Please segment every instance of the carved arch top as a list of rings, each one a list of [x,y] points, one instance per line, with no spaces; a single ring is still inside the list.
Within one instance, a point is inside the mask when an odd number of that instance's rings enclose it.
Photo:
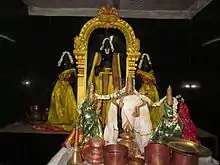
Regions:
[[[126,42],[127,54],[138,55],[140,55],[139,51],[140,49],[140,43],[139,39],[137,39],[133,30],[131,26],[125,21],[119,17],[117,9],[113,7],[107,6],[108,7],[103,7],[98,11],[98,15],[95,17],[91,19],[86,23],[85,23],[80,32],[79,35],[74,38],[74,54],[84,54],[87,52],[88,48],[88,44],[89,38],[91,34],[95,29],[102,28],[107,28],[105,29],[111,28],[120,30],[124,35],[126,40]]]
[[[102,7],[99,11],[97,16],[91,19],[87,22],[85,23],[80,32],[79,35],[74,38],[74,50],[73,52],[77,60],[78,75],[77,78],[77,99],[78,105],[85,98],[87,89],[87,55],[89,38],[92,32],[96,29],[102,28],[109,29],[109,28],[116,29],[120,30],[124,35],[126,40],[126,52],[127,56],[126,61],[126,76],[131,75],[133,78],[135,73],[136,67],[136,63],[135,63],[138,59],[140,55],[139,48],[140,50],[140,43],[139,39],[137,39],[133,30],[131,26],[125,21],[119,17],[118,12],[114,7],[106,6],[108,7]]]

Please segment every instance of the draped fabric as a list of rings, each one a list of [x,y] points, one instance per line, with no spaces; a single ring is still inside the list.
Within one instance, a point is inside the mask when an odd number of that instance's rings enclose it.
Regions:
[[[113,93],[114,91],[113,80],[112,71],[107,69],[102,72],[99,73],[99,75],[95,77],[96,91],[96,93],[103,95],[108,95],[106,94]],[[102,110],[100,118],[101,121],[103,126],[107,123],[107,118],[106,118],[108,111],[110,103],[110,100],[103,100],[102,103]]]
[[[75,97],[71,86],[69,82],[69,79],[72,73],[75,72],[75,69],[70,69],[63,71],[59,76],[59,78],[54,87],[51,97],[51,102],[49,110],[48,119],[48,124],[52,126],[55,126],[63,129],[69,131],[73,129],[73,125],[78,115],[77,111],[77,107]]]
[[[80,105],[78,110],[80,115],[79,116],[77,121],[78,127],[79,125],[77,132],[79,137],[78,141],[79,140],[77,144],[79,144],[85,147],[85,145],[87,145],[89,139],[93,137],[97,137],[97,136],[102,138],[103,137],[103,133],[101,124],[99,120],[99,116],[96,112],[96,106],[98,101],[97,100],[93,103],[89,103],[89,102],[86,98],[81,105]],[[66,139],[62,145],[62,147],[66,147],[66,148],[75,146],[74,145],[75,139],[75,131],[74,129]]]
[[[85,145],[86,141],[90,138],[95,137],[97,136],[102,138],[103,137],[103,133],[101,124],[99,119],[99,115],[96,113],[96,109],[95,109],[97,102],[96,100],[93,104],[92,102],[92,104],[87,101],[89,100],[85,100],[82,104],[79,110],[80,111],[79,122],[79,128],[82,132],[83,136],[82,137],[82,145]]]
[[[65,140],[62,145],[62,147],[69,148],[70,147],[74,147],[75,139],[75,130],[74,130],[72,131],[71,131],[69,135]],[[82,142],[83,134],[81,130],[77,130],[78,136],[79,137],[77,145],[78,144]]]
[[[99,73],[96,77],[95,74],[95,67],[99,66],[101,62],[102,58],[102,56],[100,53],[96,53],[94,58],[88,81],[88,85],[89,87],[92,82],[95,82],[95,91],[97,94],[104,95],[108,94],[113,93],[115,89],[121,89],[121,74],[120,57],[118,53],[114,53],[112,60],[112,68],[105,68],[101,71]],[[102,109],[102,113],[100,117],[103,126],[104,125],[107,123],[107,117],[109,107],[111,100],[107,101],[103,101]]]
[[[181,138],[182,134],[182,124],[181,122],[175,114],[174,110],[170,106],[165,103],[164,104],[164,115],[163,115],[160,123],[152,135],[151,134],[150,142],[165,144],[170,140],[168,139],[175,138]]]
[[[139,69],[137,71],[137,76],[139,76],[143,81],[143,82],[140,89],[139,88],[139,92],[149,97],[152,102],[158,102],[159,100],[159,95],[156,86],[156,80],[152,72],[146,72]],[[161,107],[149,107],[150,111],[150,115],[153,129],[157,129],[155,128],[159,125],[161,117],[162,117],[163,113],[160,108]]]
[[[198,139],[197,138],[199,134],[197,129],[190,117],[190,114],[188,106],[183,102],[180,102],[179,107],[179,114],[183,124],[183,129],[182,138],[198,143],[200,143]]]
[[[140,107],[140,111],[138,117],[134,117],[132,113],[135,113],[136,109],[139,105],[143,104],[141,98],[136,95],[128,95],[123,98],[123,102],[124,104],[121,111],[122,124],[122,128],[125,129],[129,125],[130,129],[134,131],[135,136],[135,140],[139,147],[142,153],[144,152],[144,148],[147,144],[152,130],[152,124],[150,118],[149,110],[147,105],[146,104]],[[119,131],[118,130],[118,123],[117,119],[118,107],[113,103],[111,103],[110,108],[108,114],[108,122],[105,128],[104,133],[104,139],[109,143],[116,143],[117,141]],[[119,100],[116,100],[117,104],[119,103]]]

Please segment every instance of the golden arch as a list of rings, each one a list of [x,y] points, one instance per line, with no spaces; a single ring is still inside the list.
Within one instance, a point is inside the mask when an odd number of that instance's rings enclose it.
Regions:
[[[124,35],[126,40],[126,52],[127,56],[126,63],[126,75],[130,74],[128,75],[134,76],[136,68],[136,62],[138,59],[140,55],[140,43],[139,39],[137,39],[134,32],[132,28],[127,22],[120,18],[118,12],[114,7],[107,6],[99,9],[98,14],[97,16],[91,19],[86,23],[85,23],[80,32],[79,35],[74,38],[74,50],[73,52],[77,60],[78,75],[77,78],[78,83],[77,86],[77,100],[78,104],[83,100],[86,94],[87,68],[87,55],[89,38],[91,34],[95,29],[102,28],[107,28],[105,29],[111,28],[120,30]]]

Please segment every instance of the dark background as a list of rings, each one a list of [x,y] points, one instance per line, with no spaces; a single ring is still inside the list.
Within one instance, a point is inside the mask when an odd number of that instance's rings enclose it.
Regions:
[[[220,67],[218,57],[220,54],[220,41],[204,47],[201,45],[209,40],[220,36],[220,1],[216,0],[207,7],[192,20],[165,20],[143,19],[125,19],[133,28],[137,37],[141,42],[141,52],[145,52],[151,55],[152,61],[160,90],[162,95],[166,93],[166,89],[170,84],[173,88],[174,94],[182,94],[191,109],[191,116],[197,126],[206,130],[219,136],[219,93],[220,89],[219,84],[219,75]],[[39,104],[43,107],[48,107],[50,95],[57,72],[56,66],[62,52],[65,50],[72,52],[73,48],[73,38],[78,34],[84,23],[90,19],[85,17],[52,17],[28,16],[27,9],[22,2],[15,0],[6,0],[8,2],[0,1],[0,33],[7,35],[16,40],[16,44],[0,38],[1,69],[0,71],[1,81],[1,95],[0,122],[1,126],[8,124],[20,119],[30,104]],[[185,81],[194,81],[201,84],[201,88],[193,90],[181,89],[181,83]],[[23,87],[21,81],[25,79],[29,79],[31,83],[30,87]]]

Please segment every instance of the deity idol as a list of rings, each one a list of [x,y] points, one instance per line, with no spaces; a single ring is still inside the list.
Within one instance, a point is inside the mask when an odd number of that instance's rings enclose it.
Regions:
[[[113,93],[116,89],[121,89],[121,74],[120,61],[120,57],[118,53],[116,53],[113,44],[112,39],[113,41],[113,36],[109,37],[111,38],[106,38],[104,39],[100,48],[100,52],[96,53],[94,58],[93,61],[92,67],[88,81],[88,85],[89,87],[92,81],[94,81],[95,82],[96,90],[95,92],[100,95],[105,95]],[[109,108],[110,101],[102,101],[102,111],[101,118],[100,116],[103,125],[105,125],[107,121],[106,122],[106,117],[107,111]]]
[[[184,99],[179,95],[176,97],[179,101],[179,115],[182,121],[183,125],[183,127],[182,138],[188,140],[198,143],[200,143],[198,139],[197,139],[199,134],[198,130],[194,124],[190,117],[190,112],[188,107],[184,101]]]
[[[80,112],[79,119],[79,129],[82,130],[83,137],[82,138],[82,145],[84,145],[88,140],[89,139],[93,137],[101,137],[102,139],[103,133],[102,126],[100,121],[99,119],[99,115],[101,111],[101,101],[97,99],[97,98],[95,95],[95,87],[93,83],[91,83],[88,93],[87,97],[80,106],[79,109],[79,114]]]
[[[150,100],[148,99],[142,99],[146,97],[145,96],[141,96],[134,88],[133,84],[133,80],[132,78],[128,78],[127,82],[127,86],[126,86],[124,95],[122,97],[111,103],[110,108],[108,114],[108,122],[105,128],[104,133],[104,140],[108,142],[109,143],[116,143],[118,138],[119,130],[120,126],[124,130],[129,128],[134,133],[135,137],[135,141],[138,145],[142,153],[144,152],[144,148],[147,144],[152,130],[152,124],[150,118],[149,110],[147,104],[151,104]],[[117,122],[119,121],[121,117],[121,123]],[[121,109],[120,111],[118,110]]]
[[[48,116],[48,122],[47,122],[49,125],[64,129],[64,130],[69,131],[73,129],[73,125],[78,115],[75,97],[73,91],[73,90],[70,84],[72,76],[76,75],[76,71],[73,67],[74,65],[73,59],[69,52],[64,51],[58,63],[58,67],[62,67],[64,71],[60,74],[56,83],[53,90],[51,97],[51,101]]]
[[[99,115],[101,111],[101,101],[97,99],[97,98],[95,95],[95,88],[93,83],[92,83],[87,94],[87,96],[78,109],[79,115],[77,121],[78,128],[77,130],[79,137],[79,142],[78,142],[81,146],[85,146],[86,143],[93,137],[103,137],[103,133],[101,124],[99,119]],[[69,145],[73,146],[74,142],[75,130],[73,130],[68,137],[64,142],[62,146],[65,147],[66,147]]]
[[[166,144],[170,139],[175,138],[181,138],[182,134],[182,128],[183,128],[181,120],[177,112],[178,104],[178,102],[176,98],[172,97],[172,90],[170,86],[167,90],[167,96],[163,99],[161,101],[161,107],[164,111],[164,115],[163,115],[159,125],[158,126],[152,134],[150,138],[150,142],[157,143]]]
[[[145,54],[142,54],[138,67],[137,72],[136,71],[137,78],[140,78],[142,83],[141,82],[141,86],[139,90],[140,93],[150,98],[152,102],[158,102],[159,100],[159,96],[157,88],[156,79],[154,75],[154,72],[152,68],[152,64],[149,55],[144,53]],[[151,120],[153,128],[154,130],[159,124],[160,120],[162,116],[162,112],[160,108],[158,107],[149,107],[150,110]]]

